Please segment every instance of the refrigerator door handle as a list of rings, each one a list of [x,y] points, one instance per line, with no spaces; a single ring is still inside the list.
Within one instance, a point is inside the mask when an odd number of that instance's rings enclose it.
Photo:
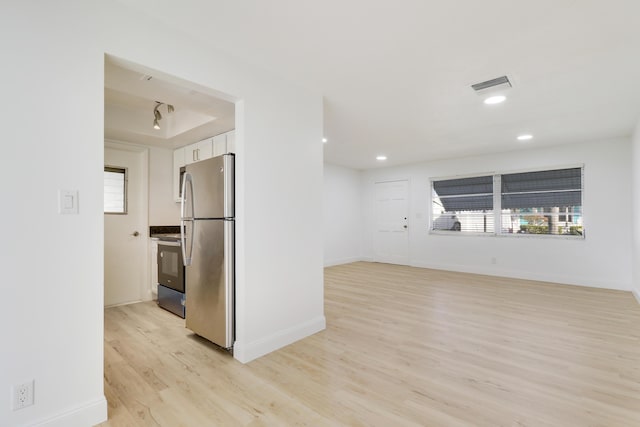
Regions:
[[[180,224],[181,246],[183,257],[183,262],[185,266],[191,265],[194,241],[193,237],[195,225],[193,218],[194,207],[193,192],[193,183],[191,174],[185,172],[183,179],[183,189],[181,199],[181,219]],[[191,214],[190,219],[186,219],[185,212],[185,203],[187,199],[187,194],[190,194],[189,198],[191,210],[190,209]],[[191,222],[191,235],[189,240],[186,235],[187,231],[186,225],[187,221]],[[188,239],[190,242],[190,249],[187,257],[186,244]],[[189,185],[187,186],[187,181]]]
[[[190,266],[192,262],[193,245],[194,243],[193,235],[195,231],[195,220],[180,220],[181,232],[181,247],[183,258],[183,264],[186,266]],[[186,234],[186,226],[187,222],[191,222],[191,236],[189,239]],[[187,257],[187,239],[190,243],[189,251]]]
[[[180,243],[182,253],[183,261],[183,265],[187,267],[186,255],[185,244],[186,246],[185,226],[185,221],[181,219],[180,224],[181,233],[180,238],[181,238]]]

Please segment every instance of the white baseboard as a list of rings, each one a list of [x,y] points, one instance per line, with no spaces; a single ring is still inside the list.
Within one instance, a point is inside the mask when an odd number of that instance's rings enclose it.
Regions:
[[[326,329],[326,322],[324,314],[301,324],[277,332],[269,336],[253,342],[248,343],[244,343],[236,341],[234,345],[234,357],[242,363],[247,363],[262,356],[286,346],[292,343]]]
[[[637,302],[640,304],[640,290],[636,289],[635,288],[632,292],[634,296],[635,297]]]
[[[141,299],[140,300],[136,300],[127,302],[114,304],[110,305],[107,305],[103,308],[108,309],[106,308],[111,308],[129,305],[134,304],[135,304],[145,301]]]
[[[541,273],[528,272],[500,269],[493,267],[454,265],[446,265],[423,263],[412,263],[412,266],[418,267],[458,272],[513,278],[526,280],[539,281],[562,284],[606,289],[627,291],[631,290],[630,284],[626,283],[615,282],[605,279],[601,280],[583,277],[552,275]]]
[[[328,267],[340,265],[347,264],[360,261],[364,261],[362,257],[349,257],[351,258],[347,258],[335,260],[326,260],[324,263],[324,267]]]
[[[97,425],[107,420],[107,403],[106,399],[103,395],[102,397],[71,409],[65,411],[56,415],[40,421],[32,425],[35,427],[84,427]]]

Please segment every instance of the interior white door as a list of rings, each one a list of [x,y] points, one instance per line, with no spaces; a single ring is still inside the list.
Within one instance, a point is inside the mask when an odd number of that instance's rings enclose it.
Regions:
[[[397,264],[407,265],[409,261],[408,236],[408,180],[399,180],[401,181],[381,182],[375,184],[376,228],[374,239],[374,253],[376,261]]]
[[[148,237],[147,214],[148,209],[147,196],[147,150],[136,151],[132,148],[105,147],[105,166],[117,167],[126,169],[126,214],[104,214],[104,302],[105,306],[117,305],[151,299],[151,290],[148,285],[148,269],[149,263],[147,259],[148,247],[147,241]]]

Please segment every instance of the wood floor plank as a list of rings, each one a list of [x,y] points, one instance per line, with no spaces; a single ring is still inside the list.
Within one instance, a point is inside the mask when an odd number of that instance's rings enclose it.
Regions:
[[[579,426],[625,427],[640,426],[640,306],[629,292],[625,292],[372,263],[360,262],[325,269],[325,300],[326,330],[245,365],[184,328],[184,321],[148,302],[105,309],[105,391],[109,404],[109,420],[101,427],[144,426],[356,426],[519,426],[534,427]]]

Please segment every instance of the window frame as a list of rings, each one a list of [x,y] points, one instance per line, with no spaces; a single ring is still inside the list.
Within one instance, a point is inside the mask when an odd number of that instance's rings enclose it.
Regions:
[[[106,215],[128,215],[128,168],[119,166],[105,165],[104,168],[104,172],[122,173],[124,175],[123,202],[123,211],[107,211],[105,206],[103,206],[103,213]],[[104,181],[103,183],[103,193],[104,191]]]
[[[490,237],[517,238],[567,239],[570,240],[586,240],[586,223],[584,214],[585,176],[585,164],[571,164],[565,165],[541,168],[533,168],[505,171],[500,171],[441,177],[429,177],[429,184],[428,217],[428,233],[434,235],[477,236]],[[580,177],[580,203],[583,231],[582,235],[556,234],[541,234],[507,233],[502,232],[502,175],[532,172],[540,172],[580,168],[581,172]],[[479,177],[485,177],[488,176],[493,176],[493,209],[491,213],[494,223],[494,228],[493,232],[464,232],[442,229],[433,229],[434,223],[434,211],[433,207],[434,195],[434,182],[440,181]]]

